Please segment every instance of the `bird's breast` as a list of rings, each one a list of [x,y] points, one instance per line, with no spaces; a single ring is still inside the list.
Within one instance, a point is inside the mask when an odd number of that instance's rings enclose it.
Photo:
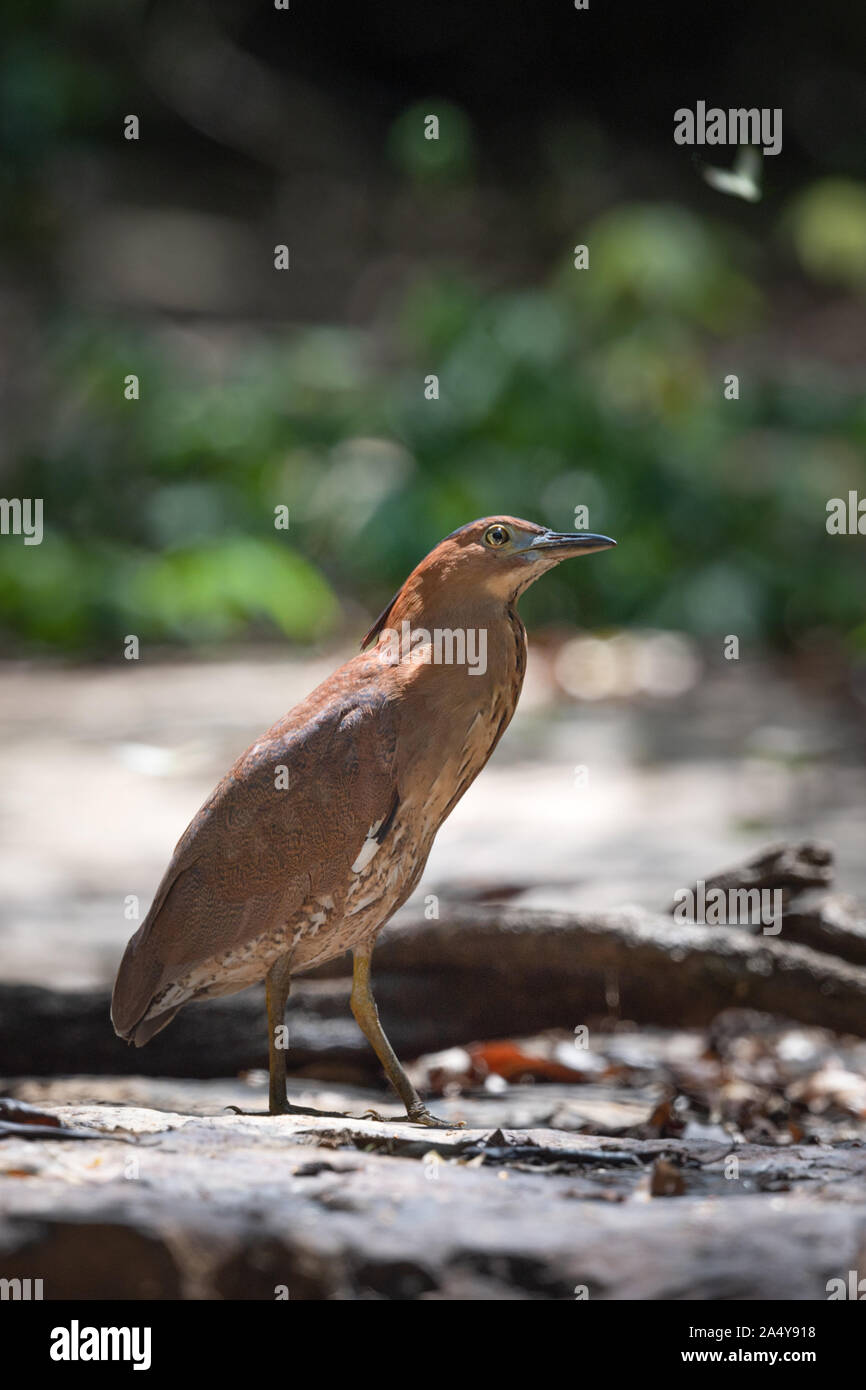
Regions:
[[[504,700],[494,700],[486,709],[474,709],[461,724],[452,724],[452,737],[434,742],[429,740],[418,760],[401,779],[399,800],[386,834],[379,840],[382,820],[373,821],[353,863],[342,892],[333,896],[326,912],[319,899],[312,899],[301,908],[292,933],[292,958],[295,971],[306,970],[374,936],[413,892],[421,876],[438,829],[487,760],[509,711]]]

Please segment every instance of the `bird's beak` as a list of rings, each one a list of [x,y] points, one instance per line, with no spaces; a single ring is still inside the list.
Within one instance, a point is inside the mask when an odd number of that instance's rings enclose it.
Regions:
[[[554,552],[557,560],[591,553],[616,546],[616,541],[606,536],[587,532],[575,533],[558,533],[548,530],[540,534],[531,543],[526,552],[530,555],[540,552]]]

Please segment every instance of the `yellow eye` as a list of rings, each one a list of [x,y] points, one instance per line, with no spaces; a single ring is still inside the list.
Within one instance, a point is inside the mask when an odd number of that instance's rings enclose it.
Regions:
[[[484,537],[484,543],[493,548],[500,548],[506,544],[511,538],[510,534],[507,528],[501,525],[493,525],[486,530]]]

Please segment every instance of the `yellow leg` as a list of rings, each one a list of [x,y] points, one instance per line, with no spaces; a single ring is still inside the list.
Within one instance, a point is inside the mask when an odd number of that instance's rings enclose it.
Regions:
[[[459,1126],[439,1119],[429,1113],[408,1078],[385,1034],[380,1021],[370,982],[370,946],[353,950],[353,983],[350,1003],[353,1015],[382,1065],[388,1079],[405,1105],[408,1120],[431,1127],[454,1128]]]

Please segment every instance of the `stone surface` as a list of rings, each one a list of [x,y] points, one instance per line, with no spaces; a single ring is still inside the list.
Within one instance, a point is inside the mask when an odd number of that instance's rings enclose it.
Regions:
[[[56,1112],[66,1124],[101,1131],[105,1137],[89,1142],[10,1138],[0,1141],[0,1277],[43,1278],[46,1298],[231,1298],[484,1300],[571,1299],[584,1288],[591,1299],[825,1299],[827,1281],[862,1266],[866,1249],[866,1149],[860,1144],[794,1145],[782,1150],[715,1137],[643,1140],[576,1134],[534,1123],[555,1104],[581,1103],[555,1087],[515,1088],[505,1097],[440,1100],[438,1113],[466,1119],[466,1128],[431,1132],[393,1120],[237,1116],[222,1109],[228,1103],[255,1104],[261,1088],[256,1084],[97,1078],[18,1085],[18,1095]],[[293,1087],[293,1100],[361,1112],[371,1103],[392,1110],[371,1093]],[[731,1151],[738,1158],[738,1176],[725,1175]],[[673,1169],[680,1176],[676,1184],[657,1180]],[[653,1196],[652,1191],[681,1190],[682,1196]]]

